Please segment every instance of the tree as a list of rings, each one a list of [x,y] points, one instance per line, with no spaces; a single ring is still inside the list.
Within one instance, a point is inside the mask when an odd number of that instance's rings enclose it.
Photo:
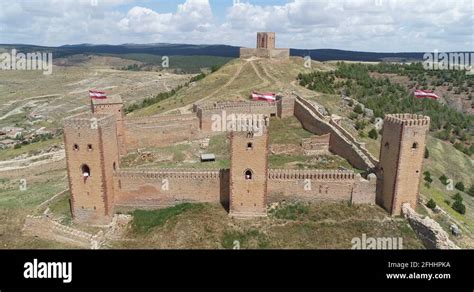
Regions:
[[[427,147],[425,147],[425,149],[424,158],[427,159],[429,158],[429,151]]]
[[[373,129],[369,131],[368,136],[372,139],[377,140],[378,136],[378,134],[375,128],[373,128]]]
[[[461,191],[464,191],[465,190],[465,186],[464,186],[463,182],[458,182],[455,184],[455,188]]]
[[[440,176],[439,179],[443,185],[448,185],[448,179],[444,174]]]
[[[463,200],[462,195],[461,197],[460,193],[455,193],[457,194],[453,195],[453,197],[452,197],[454,201],[458,201],[462,202]]]
[[[354,112],[358,114],[362,114],[364,112],[361,105],[359,104],[357,104],[354,108]]]
[[[453,210],[454,210],[461,214],[465,214],[466,210],[466,208],[464,204],[463,205],[462,201],[457,200],[453,202],[452,206]]]
[[[474,197],[474,185],[470,185],[472,186],[468,189],[467,194]]]
[[[436,208],[436,204],[434,200],[432,199],[430,199],[427,204],[426,206],[431,209],[434,210]]]

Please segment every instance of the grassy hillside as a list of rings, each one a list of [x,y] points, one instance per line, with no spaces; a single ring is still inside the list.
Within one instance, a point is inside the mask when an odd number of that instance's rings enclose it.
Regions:
[[[364,234],[368,237],[403,237],[403,248],[410,249],[424,248],[420,242],[404,220],[396,219],[385,219],[386,213],[377,206],[349,206],[345,204],[313,203],[315,204],[283,204],[269,214],[269,218],[261,219],[237,220],[229,218],[228,214],[220,205],[204,204],[186,204],[156,211],[134,211],[134,218],[124,239],[108,243],[111,248],[151,248],[155,249],[168,248],[174,249],[179,248],[232,249],[238,246],[242,249],[260,249],[285,248],[312,249],[317,248],[340,249],[348,249],[352,247],[351,240]]]

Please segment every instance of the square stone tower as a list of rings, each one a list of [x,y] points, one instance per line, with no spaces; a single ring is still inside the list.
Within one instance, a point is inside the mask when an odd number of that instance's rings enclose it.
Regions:
[[[259,134],[252,131],[246,132],[231,132],[230,136],[231,148],[230,188],[230,203],[229,201],[230,216],[240,218],[266,216],[267,187],[268,169],[268,133],[265,128]]]
[[[116,117],[117,136],[119,143],[119,152],[121,155],[125,155],[127,151],[126,148],[124,130],[124,122],[123,101],[119,95],[111,95],[104,99],[91,99],[91,109],[92,113],[97,114],[112,114]]]
[[[64,140],[71,198],[71,207],[73,218],[76,222],[97,225],[108,224],[113,216],[114,197],[113,174],[118,167],[119,157],[116,124],[116,117],[112,114],[92,114],[88,113],[74,116],[64,120]]]
[[[275,49],[276,47],[275,33],[273,32],[258,32],[257,35],[257,48],[271,49]]]
[[[430,118],[426,116],[411,114],[390,114],[385,117],[384,121],[380,155],[380,159],[379,170],[381,178],[381,187],[377,195],[377,203],[384,208],[392,215],[401,215],[401,205],[407,202],[415,210],[419,194],[426,141],[426,137],[429,130]]]

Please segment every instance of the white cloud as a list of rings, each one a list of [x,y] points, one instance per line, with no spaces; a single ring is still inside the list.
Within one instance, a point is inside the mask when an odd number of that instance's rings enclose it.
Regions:
[[[309,48],[330,48],[378,51],[474,50],[474,17],[473,2],[469,0],[448,1],[444,0],[290,0],[285,5],[254,5],[251,0],[233,5],[226,10],[224,15],[217,17],[213,14],[209,0],[180,0],[174,12],[160,13],[150,8],[137,5],[124,10],[121,5],[134,3],[130,0],[98,0],[99,6],[91,6],[91,0],[47,0],[40,2],[32,2],[25,0],[10,3],[0,10],[0,43],[29,43],[49,45],[60,45],[70,43],[147,43],[164,42],[197,43],[219,43],[248,46],[255,46],[255,32],[260,31],[277,31],[277,44],[282,47]]]

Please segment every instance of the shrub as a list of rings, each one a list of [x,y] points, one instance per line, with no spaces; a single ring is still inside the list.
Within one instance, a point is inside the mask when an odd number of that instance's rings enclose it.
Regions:
[[[358,120],[355,124],[355,129],[358,130],[363,130],[366,126],[366,122],[362,120]]]
[[[426,206],[431,209],[434,210],[436,208],[436,204],[434,200],[432,199],[430,199],[427,204]]]
[[[360,114],[364,113],[364,110],[363,110],[361,105],[359,104],[357,104],[354,108],[354,112],[358,114]]]
[[[443,185],[448,185],[448,179],[444,174],[440,176],[439,179]]]
[[[354,120],[358,118],[358,114],[357,114],[353,112],[352,111],[349,115],[349,118],[352,120]]]
[[[373,130],[370,130],[368,134],[369,138],[376,140],[377,140],[378,136],[378,134],[375,128],[371,129]]]
[[[466,208],[464,204],[463,205],[462,201],[456,200],[458,201],[454,201],[452,205],[453,210],[454,210],[461,214],[465,214],[466,210]]]
[[[424,158],[427,159],[429,158],[429,151],[427,147],[425,147],[425,149]]]
[[[467,194],[474,197],[474,185],[470,185],[472,186],[467,190]]]
[[[306,205],[299,203],[295,203],[297,204],[291,204],[280,208],[275,210],[274,212],[274,216],[279,219],[296,220],[309,213],[309,209]]]
[[[460,193],[456,193],[456,194],[452,196],[452,198],[454,201],[458,201],[462,202],[463,200],[462,195],[461,197]]]
[[[463,182],[458,182],[455,184],[455,188],[461,191],[464,191],[465,190],[465,186],[464,186]]]

